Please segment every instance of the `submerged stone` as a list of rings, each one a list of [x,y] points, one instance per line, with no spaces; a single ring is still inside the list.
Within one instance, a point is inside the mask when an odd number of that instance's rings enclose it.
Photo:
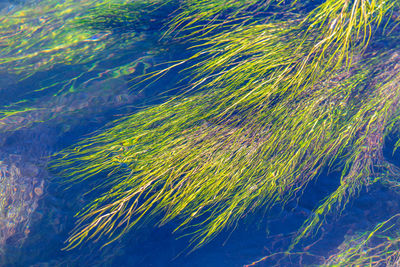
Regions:
[[[22,162],[22,158],[15,155],[7,155],[0,153],[1,158],[3,159],[0,164],[0,247],[4,246],[12,237],[18,235],[23,238],[13,239],[13,242],[21,243],[23,239],[27,237],[30,232],[29,228],[31,216],[38,206],[38,201],[43,193],[44,187],[44,181],[42,177],[40,177],[38,172],[32,172],[33,165]],[[26,176],[21,173],[26,173],[31,175]],[[39,190],[41,194],[36,194]]]

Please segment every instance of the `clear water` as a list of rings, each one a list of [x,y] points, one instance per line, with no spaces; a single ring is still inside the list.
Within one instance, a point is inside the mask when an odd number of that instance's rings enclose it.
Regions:
[[[163,101],[158,94],[168,91],[169,95],[176,94],[175,87],[178,81],[184,80],[178,69],[169,73],[162,79],[145,88],[132,88],[134,78],[144,73],[161,68],[157,64],[186,57],[190,54],[184,45],[176,44],[161,49],[158,41],[161,29],[145,29],[137,34],[130,30],[120,31],[105,30],[94,32],[77,29],[70,35],[62,30],[73,16],[83,16],[90,6],[94,6],[101,1],[60,1],[61,9],[73,10],[62,14],[49,12],[55,6],[47,5],[48,1],[0,1],[1,26],[18,14],[20,22],[17,27],[1,28],[0,45],[0,106],[3,111],[20,110],[30,106],[35,109],[5,118],[0,124],[0,181],[1,187],[0,246],[1,266],[244,266],[269,255],[275,255],[260,261],[259,265],[299,266],[308,263],[316,263],[342,242],[346,234],[351,234],[360,216],[365,217],[366,227],[381,219],[379,214],[394,213],[395,207],[384,204],[398,198],[378,187],[361,196],[330,229],[324,229],[321,240],[319,235],[305,244],[301,244],[299,249],[307,248],[308,255],[278,261],[290,244],[291,236],[301,225],[315,206],[334,189],[338,182],[338,173],[322,174],[318,183],[309,186],[298,203],[291,203],[285,208],[277,207],[267,215],[260,211],[242,220],[235,230],[227,230],[210,243],[190,254],[186,250],[189,240],[172,234],[175,222],[159,228],[149,225],[126,235],[117,242],[100,249],[101,240],[96,243],[89,242],[71,251],[63,251],[64,243],[77,220],[73,216],[93,197],[84,190],[92,184],[79,184],[67,189],[54,174],[48,172],[45,166],[50,155],[73,144],[121,116]],[[17,47],[26,38],[34,41],[32,47],[21,49]],[[18,11],[35,9],[38,13],[21,15]],[[62,40],[47,38],[52,32],[60,35]],[[380,204],[376,205],[375,199],[380,199]],[[368,211],[374,202],[374,209]],[[16,33],[23,38],[15,38]]]

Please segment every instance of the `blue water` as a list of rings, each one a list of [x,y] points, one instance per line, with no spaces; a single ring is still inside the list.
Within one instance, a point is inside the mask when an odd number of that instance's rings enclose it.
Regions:
[[[8,217],[7,222],[0,222],[0,228],[11,221],[14,225],[8,226],[11,232],[0,250],[1,266],[244,266],[270,255],[274,255],[259,262],[258,266],[301,266],[307,264],[317,264],[343,241],[346,234],[352,234],[357,228],[366,229],[395,212],[395,207],[386,205],[389,201],[393,202],[399,198],[378,185],[367,192],[361,192],[360,198],[351,203],[340,219],[328,218],[331,223],[316,236],[299,245],[296,249],[300,251],[306,248],[310,255],[285,257],[283,253],[289,246],[293,235],[316,206],[338,186],[340,173],[325,171],[316,182],[308,186],[299,201],[294,201],[283,207],[275,207],[267,214],[260,210],[240,221],[236,229],[228,229],[204,247],[188,254],[187,248],[190,240],[171,233],[179,222],[172,222],[162,227],[147,226],[132,231],[116,242],[100,250],[103,239],[96,243],[88,242],[76,249],[69,251],[62,250],[66,240],[76,221],[75,215],[94,196],[85,194],[92,184],[88,182],[67,188],[56,175],[47,171],[46,162],[52,154],[74,144],[95,131],[107,128],[107,124],[122,116],[165,101],[165,91],[170,96],[180,92],[177,86],[184,84],[188,77],[180,72],[185,66],[170,72],[162,79],[140,90],[131,87],[139,80],[131,80],[145,73],[162,68],[161,63],[189,57],[191,53],[184,44],[175,43],[158,53],[160,36],[153,27],[140,33],[140,38],[134,40],[127,38],[119,31],[92,34],[86,41],[101,43],[114,38],[112,43],[92,60],[72,65],[58,63],[47,69],[37,69],[30,77],[5,69],[0,69],[0,107],[10,110],[33,105],[37,110],[6,120],[6,131],[0,132],[0,155],[5,166],[10,167],[14,161],[21,173],[19,181],[24,181],[36,195],[37,200],[28,200],[31,206],[23,208],[24,220],[20,224]],[[16,9],[24,9],[24,5],[40,5],[40,2],[0,1],[0,14],[11,14]],[[132,73],[115,77],[108,71],[114,69],[140,58]],[[14,201],[11,205],[22,205],[23,200]],[[364,225],[360,225],[360,216],[364,218]]]

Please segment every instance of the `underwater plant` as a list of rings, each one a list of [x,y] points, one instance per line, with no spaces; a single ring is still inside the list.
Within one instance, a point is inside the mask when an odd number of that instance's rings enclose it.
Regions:
[[[399,172],[397,167],[385,160],[382,152],[385,136],[399,132],[400,58],[398,51],[398,1],[330,0],[318,2],[310,11],[295,1],[288,3],[276,1],[182,1],[180,12],[172,17],[168,33],[193,44],[194,56],[174,65],[192,63],[186,71],[191,78],[187,91],[163,103],[149,107],[115,122],[107,129],[58,154],[50,166],[70,183],[101,176],[99,188],[103,186],[108,189],[78,214],[80,221],[68,241],[67,249],[74,248],[86,240],[106,236],[110,243],[133,228],[157,220],[157,225],[162,225],[173,220],[181,223],[176,229],[193,236],[191,245],[194,250],[209,241],[224,229],[235,226],[247,214],[259,209],[267,211],[274,206],[283,206],[290,200],[298,198],[309,183],[315,180],[324,168],[340,169],[342,173],[338,187],[316,208],[295,237],[292,247],[304,238],[315,234],[330,213],[340,213],[362,188],[381,181],[395,180]]]
[[[100,58],[105,58],[104,54],[112,52],[118,49],[122,50],[131,47],[132,43],[141,37],[139,35],[140,29],[133,28],[118,35],[111,34],[117,26],[110,24],[100,29],[93,29],[88,23],[83,26],[81,22],[87,20],[96,21],[98,26],[102,23],[94,18],[94,14],[99,6],[111,5],[109,1],[87,1],[71,0],[65,1],[61,4],[56,1],[46,0],[36,4],[17,5],[11,10],[0,15],[0,33],[2,37],[0,41],[0,70],[22,75],[21,80],[29,77],[40,71],[51,69],[59,64],[74,65],[95,62]],[[128,12],[123,12],[124,16],[120,18],[132,24],[138,19]]]
[[[332,255],[324,262],[323,266],[399,266],[400,257],[398,229],[398,218],[400,214],[393,216],[387,220],[377,225],[372,231],[346,238],[345,242],[339,246],[338,252]]]
[[[73,0],[60,3],[58,1],[47,0],[37,3],[16,4],[0,13],[0,79],[2,86],[0,93],[0,132],[19,129],[35,123],[46,121],[62,113],[70,111],[61,104],[59,99],[73,99],[78,94],[89,90],[95,83],[114,80],[118,81],[125,80],[128,88],[128,81],[134,77],[144,73],[155,64],[154,57],[160,53],[162,49],[157,45],[158,32],[145,31],[137,26],[137,18],[127,11],[122,13],[126,28],[117,30],[117,25],[95,19],[99,15],[95,12],[101,6],[110,6],[110,1],[87,1]],[[149,13],[140,17],[147,20],[140,25],[152,24],[162,18],[156,18]],[[80,22],[90,19],[103,27],[94,28]],[[146,1],[134,1],[142,6]]]

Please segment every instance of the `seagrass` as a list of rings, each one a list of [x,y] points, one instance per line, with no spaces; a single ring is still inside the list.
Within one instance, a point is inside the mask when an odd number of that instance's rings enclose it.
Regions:
[[[105,235],[112,242],[134,227],[147,223],[162,225],[172,220],[181,222],[176,230],[193,236],[190,244],[195,249],[209,241],[224,229],[233,228],[248,213],[258,209],[268,210],[274,205],[284,205],[288,201],[299,197],[307,184],[316,179],[324,167],[339,168],[342,172],[339,185],[315,210],[299,231],[292,245],[316,233],[328,214],[341,212],[352,197],[356,197],[361,188],[397,175],[397,168],[385,160],[382,154],[385,135],[398,132],[399,120],[399,71],[396,53],[398,1],[328,0],[318,4],[311,10],[306,10],[295,1],[286,5],[278,1],[182,1],[180,13],[173,15],[167,33],[187,42],[193,42],[193,57],[175,64],[189,64],[187,71],[192,77],[187,91],[161,104],[144,109],[115,122],[105,130],[58,154],[51,167],[69,182],[74,182],[97,178],[108,189],[78,214],[80,219],[68,242],[67,248],[71,249],[90,239],[98,240]],[[378,45],[383,41],[391,43],[390,49]],[[290,15],[277,16],[279,8]],[[258,14],[250,19],[247,14]],[[164,74],[160,72],[151,77]]]

